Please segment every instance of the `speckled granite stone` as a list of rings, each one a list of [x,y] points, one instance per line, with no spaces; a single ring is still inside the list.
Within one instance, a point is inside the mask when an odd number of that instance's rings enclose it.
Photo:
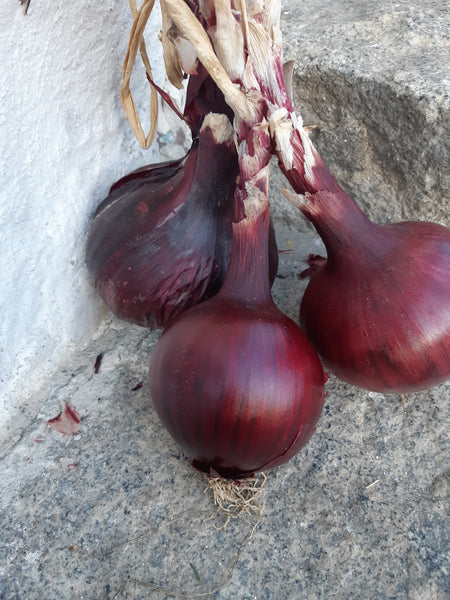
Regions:
[[[306,124],[316,127],[310,135],[334,175],[355,200],[377,221],[423,219],[450,225],[450,134],[450,80],[448,66],[450,62],[450,13],[443,3],[414,1],[393,3],[388,0],[373,2],[366,0],[336,0],[304,2],[284,0],[282,15],[286,59],[294,59],[296,66],[294,88],[296,105]]]
[[[17,440],[11,440],[1,464],[0,596],[2,600],[127,599],[172,598],[176,592],[192,596],[211,592],[207,597],[216,600],[312,600],[360,598],[375,600],[443,600],[448,597],[448,428],[449,384],[406,398],[404,412],[400,397],[364,392],[331,378],[328,385],[329,395],[315,436],[290,463],[267,473],[265,515],[250,539],[246,539],[255,523],[246,518],[230,523],[225,532],[215,529],[221,520],[206,521],[215,508],[204,477],[191,468],[188,460],[159,423],[149,397],[147,377],[148,360],[157,336],[108,316],[96,337],[50,382],[46,382],[36,405],[41,409]],[[280,248],[292,251],[280,254],[280,270],[273,291],[278,305],[295,319],[304,282],[297,277],[308,251],[320,252],[322,247],[304,220],[276,196],[274,205]],[[65,437],[45,424],[58,413],[62,402],[69,402],[82,417],[77,435]],[[95,358],[104,354],[98,375],[94,373]],[[277,176],[273,188],[282,183]]]
[[[256,521],[243,517],[230,523],[225,532],[214,527],[221,524],[220,518],[207,520],[215,508],[204,476],[191,469],[188,459],[162,427],[149,399],[147,368],[150,354],[159,334],[123,323],[109,315],[95,337],[43,386],[34,402],[35,414],[22,425],[11,423],[1,447],[0,544],[0,600],[132,600],[206,597],[212,600],[439,600],[449,599],[448,488],[448,407],[450,383],[405,398],[404,408],[399,397],[361,391],[331,377],[327,387],[329,393],[317,431],[307,446],[286,465],[267,473],[265,516],[250,536]],[[324,70],[324,55],[304,57],[306,33],[310,51],[325,30],[330,35],[344,27],[357,32],[364,22],[360,43],[367,41],[371,19],[380,20],[379,6],[389,14],[389,3],[341,2],[342,12],[331,13],[336,2],[307,4],[313,13],[304,22],[306,3],[291,24],[287,38],[292,39],[297,28],[299,64],[311,64],[300,69],[297,90],[305,88],[304,73],[316,71],[320,80],[341,90],[349,74],[343,63],[339,69],[339,47],[333,54],[335,72]],[[297,277],[309,252],[324,253],[322,244],[306,221],[276,192],[284,183],[279,173],[272,180],[273,215],[280,247],[280,266],[273,292],[278,306],[296,320],[299,302],[306,282]],[[82,416],[77,435],[65,436],[47,426],[47,420],[56,416],[66,401]],[[397,216],[396,197],[380,196],[380,209],[389,220]],[[341,147],[341,174],[350,173],[354,148],[351,144]],[[397,3],[390,22],[400,22],[416,3]],[[378,112],[387,98],[398,99],[389,82],[379,100]],[[369,140],[379,135],[375,118],[366,122]],[[436,36],[441,35],[439,4],[436,8]],[[94,372],[95,358],[104,354],[98,374]],[[351,41],[356,63],[364,58]],[[364,190],[378,187],[364,176]],[[439,85],[430,77],[431,92],[438,94]],[[412,161],[408,177],[416,176],[416,162]],[[285,0],[286,11],[296,5],[296,0]],[[424,7],[422,29],[429,27]],[[350,187],[359,190],[350,176]],[[349,98],[357,94],[353,86]]]

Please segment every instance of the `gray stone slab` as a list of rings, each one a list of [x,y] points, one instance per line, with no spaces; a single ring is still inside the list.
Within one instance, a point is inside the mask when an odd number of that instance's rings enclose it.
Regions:
[[[304,2],[284,0],[282,13],[286,60],[295,60],[296,74],[294,89],[297,108],[303,116],[305,124],[316,127],[310,135],[335,177],[360,205],[378,222],[385,222],[388,215],[396,220],[433,220],[449,226],[450,186],[450,11],[447,3],[413,1],[401,2],[358,0],[336,0]]]

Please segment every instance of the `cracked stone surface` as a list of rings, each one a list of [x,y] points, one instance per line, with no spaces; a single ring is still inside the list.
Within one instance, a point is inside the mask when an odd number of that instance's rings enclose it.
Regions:
[[[445,600],[449,597],[448,490],[448,407],[450,383],[402,399],[360,390],[331,377],[327,387],[329,393],[317,431],[306,447],[289,463],[267,473],[264,514],[260,523],[245,515],[231,521],[223,532],[221,515],[208,519],[216,508],[205,477],[192,469],[188,459],[160,424],[148,393],[148,361],[159,333],[129,325],[107,314],[97,334],[54,374],[3,433],[1,447],[0,596],[2,600],[140,599],[207,598],[214,600],[345,600],[352,598],[379,600]],[[448,96],[442,83],[447,45],[446,13],[438,2],[380,3],[341,1],[300,3],[285,0],[283,16],[287,57],[296,56],[295,97],[307,123],[318,125],[314,140],[334,173],[379,222],[421,216],[444,222],[448,215],[448,160],[443,153],[448,144]],[[272,210],[280,250],[280,269],[272,292],[279,307],[295,320],[306,281],[297,278],[309,253],[325,253],[321,242],[303,218],[277,191],[286,184],[275,169],[272,184]],[[46,425],[67,402],[81,417],[76,435],[64,435]],[[380,124],[380,117],[390,114],[390,125]],[[93,368],[100,353],[103,357],[97,374]],[[398,154],[395,160],[384,153],[390,148]],[[427,178],[418,165],[425,160]]]

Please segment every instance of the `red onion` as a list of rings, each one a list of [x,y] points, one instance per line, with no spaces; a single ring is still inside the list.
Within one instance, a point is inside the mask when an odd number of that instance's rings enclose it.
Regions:
[[[112,312],[123,319],[145,327],[164,327],[181,312],[217,293],[223,282],[231,252],[233,223],[235,211],[234,195],[238,170],[238,162],[232,129],[226,116],[209,113],[186,158],[178,160],[144,167],[126,176],[114,184],[109,195],[98,208],[88,234],[86,257],[86,264],[98,292]],[[274,229],[270,228],[270,250],[271,282],[275,277],[278,265],[278,253]]]
[[[173,317],[217,291],[224,278],[228,260],[223,240],[228,238],[228,248],[231,243],[231,229],[234,212],[233,196],[238,169],[236,151],[228,119],[222,115],[209,115],[202,128],[199,139],[195,140],[187,156],[178,163],[169,163],[161,167],[147,167],[115,184],[110,195],[101,205],[91,225],[87,242],[86,265],[95,282],[96,289],[111,310],[121,318],[148,327],[165,326]]]
[[[445,381],[450,375],[450,230],[437,224],[424,222],[405,222],[381,226],[372,222],[343,191],[336,193],[322,191],[303,197],[285,191],[288,197],[314,225],[326,246],[328,261],[312,265],[311,278],[301,302],[300,323],[328,369],[340,378],[356,386],[379,392],[403,393],[423,390]]]
[[[229,478],[241,478],[286,462],[304,446],[314,431],[323,406],[325,376],[318,356],[300,328],[277,308],[271,297],[268,273],[268,240],[269,214],[268,203],[256,214],[249,209],[254,197],[245,200],[246,218],[233,226],[233,247],[228,271],[223,286],[216,296],[184,313],[163,332],[153,351],[150,366],[151,395],[158,414],[172,436],[193,460],[194,466],[205,472]]]

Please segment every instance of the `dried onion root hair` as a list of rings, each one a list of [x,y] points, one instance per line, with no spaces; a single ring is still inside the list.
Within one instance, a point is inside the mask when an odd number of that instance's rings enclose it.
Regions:
[[[262,472],[257,474],[252,478],[247,478],[238,480],[234,480],[208,476],[208,485],[205,491],[212,491],[214,502],[217,508],[207,520],[212,520],[219,516],[223,516],[224,522],[219,528],[225,530],[230,521],[243,515],[256,518],[259,524],[263,514],[265,503],[265,495],[267,476]]]

